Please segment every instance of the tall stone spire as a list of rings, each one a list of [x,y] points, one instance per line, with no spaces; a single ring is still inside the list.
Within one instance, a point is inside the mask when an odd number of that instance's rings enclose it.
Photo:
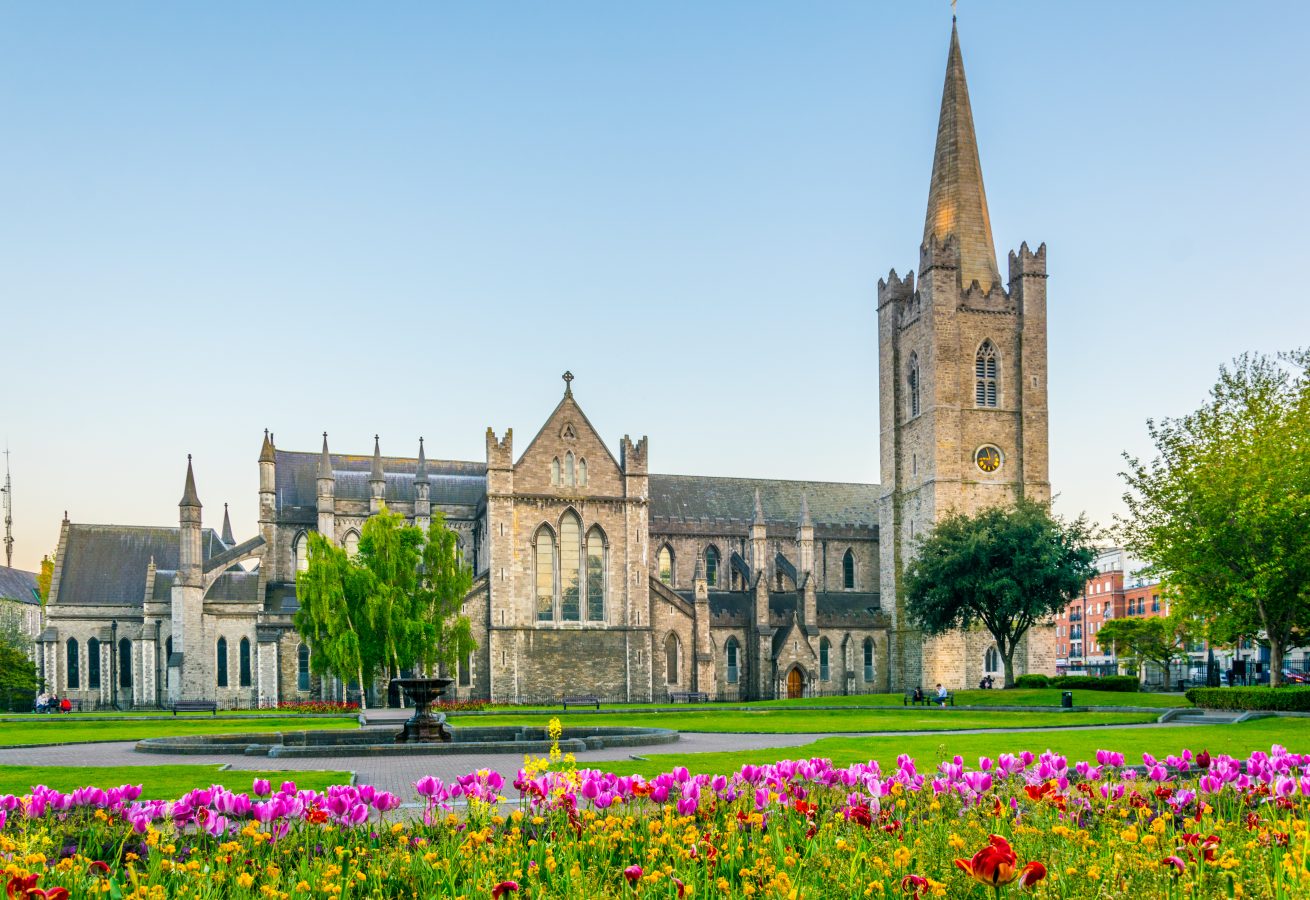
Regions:
[[[380,437],[375,433],[375,444],[369,479],[370,487],[370,515],[380,513],[385,497],[385,478],[380,447]]]
[[[188,453],[188,464],[185,482],[184,494],[179,504],[180,507],[184,507],[200,509],[202,505],[198,497],[192,467],[192,457]]]
[[[953,23],[928,202],[923,241],[927,245],[934,237],[939,244],[952,235],[958,246],[961,284],[966,290],[975,279],[985,292],[1000,281],[957,27]]]
[[[419,440],[420,444],[415,474],[415,482],[428,482],[428,476],[424,448],[424,441],[421,436]]]
[[[334,472],[328,448],[327,433],[324,432],[320,459],[318,465],[317,478],[322,479],[334,479]]]
[[[265,429],[263,442],[259,458],[259,462],[276,462],[276,457],[274,447],[272,443],[268,429]]]
[[[370,481],[379,481],[384,479],[384,475],[382,461],[382,457],[380,451],[380,440],[379,435],[375,434],[375,445],[370,474]]]
[[[229,548],[235,546],[235,542],[229,516],[228,505],[225,501],[224,506],[224,514],[222,526],[221,538],[224,544]]]

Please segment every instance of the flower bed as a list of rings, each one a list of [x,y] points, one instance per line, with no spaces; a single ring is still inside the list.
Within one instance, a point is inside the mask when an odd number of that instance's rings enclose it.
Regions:
[[[822,758],[746,767],[731,775],[691,775],[682,768],[647,779],[531,761],[509,785],[496,772],[478,771],[447,785],[430,776],[415,783],[420,810],[397,811],[402,798],[367,787],[336,786],[320,793],[258,781],[244,794],[212,786],[170,802],[141,800],[137,788],[85,788],[68,794],[37,787],[28,797],[0,796],[0,858],[10,897],[480,897],[746,897],[813,898],[867,896],[986,898],[1009,893],[1053,897],[1303,897],[1309,895],[1307,813],[1310,809],[1310,758],[1277,747],[1244,760],[1190,753],[1127,767],[1121,754],[1101,750],[1094,761],[1073,763],[1053,754],[987,757],[970,767],[957,757],[923,773],[908,756],[888,772],[871,763],[837,769]]]
[[[297,701],[281,701],[277,703],[275,708],[280,711],[302,713],[358,713],[360,704],[353,702],[302,700]]]

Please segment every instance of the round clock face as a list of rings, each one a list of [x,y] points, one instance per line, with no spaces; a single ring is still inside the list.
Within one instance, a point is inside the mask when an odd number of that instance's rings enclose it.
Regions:
[[[1000,450],[996,447],[991,445],[986,445],[975,451],[975,462],[979,469],[986,473],[993,473],[1001,467],[1003,460]]]

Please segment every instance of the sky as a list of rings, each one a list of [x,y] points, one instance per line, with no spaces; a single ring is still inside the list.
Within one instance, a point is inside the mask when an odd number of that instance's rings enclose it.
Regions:
[[[258,450],[266,427],[282,449],[316,449],[326,429],[334,451],[368,453],[377,432],[385,454],[414,455],[421,434],[432,458],[483,460],[485,428],[514,428],[520,452],[558,401],[567,368],[578,400],[613,450],[622,434],[649,435],[653,472],[871,482],[878,481],[876,282],[917,266],[950,28],[948,2],[573,2],[555,3],[0,4],[0,329],[4,342],[0,435],[12,452],[15,565],[32,570],[56,545],[63,511],[81,523],[174,524],[189,452],[208,523],[217,527],[227,501],[238,540],[256,532]],[[1058,510],[1107,523],[1122,509],[1122,453],[1151,454],[1145,420],[1184,414],[1202,404],[1220,366],[1237,355],[1310,344],[1306,283],[1310,82],[1303,60],[1310,10],[1303,2],[1054,3],[962,0],[959,25],[999,261],[1022,242],[1049,244],[1050,459]]]

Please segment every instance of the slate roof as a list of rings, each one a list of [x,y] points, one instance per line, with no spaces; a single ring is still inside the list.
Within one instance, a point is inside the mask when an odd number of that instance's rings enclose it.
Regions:
[[[433,505],[479,505],[486,493],[485,463],[427,459],[425,465],[431,487],[429,495]],[[318,463],[321,454],[276,450],[276,486],[278,507],[315,507],[317,502]],[[374,456],[330,454],[335,481],[334,496],[343,499],[367,500],[370,496],[369,478]],[[386,482],[385,497],[387,501],[413,502],[414,498],[414,480],[418,462],[416,458],[383,457],[383,468]]]
[[[800,521],[802,496],[806,498],[810,517],[815,525],[877,527],[879,484],[868,484],[652,474],[649,478],[651,499],[650,512],[652,520],[679,521],[701,519],[725,519],[750,522],[754,515],[754,493],[759,490],[765,521],[795,525]]]
[[[258,587],[259,573],[236,570],[228,570],[219,576],[205,596],[205,602],[248,603],[259,603]]]
[[[880,606],[880,594],[871,592],[817,592],[817,626],[825,628],[847,628],[879,627],[887,622]],[[712,626],[748,626],[753,615],[754,592],[736,591],[710,591],[709,600]],[[791,622],[797,608],[799,594],[795,592],[771,592],[770,597],[770,627],[780,628]],[[694,591],[677,591],[690,603],[694,603]]]
[[[9,600],[30,604],[39,604],[39,595],[37,591],[36,573],[9,567],[0,566],[0,599]]]
[[[165,527],[73,524],[68,527],[67,542],[59,561],[58,605],[99,605],[142,604],[144,596],[147,566],[153,556],[158,569],[176,570],[179,563],[179,528]],[[203,529],[201,535],[202,558],[207,559],[227,550],[214,529]]]

